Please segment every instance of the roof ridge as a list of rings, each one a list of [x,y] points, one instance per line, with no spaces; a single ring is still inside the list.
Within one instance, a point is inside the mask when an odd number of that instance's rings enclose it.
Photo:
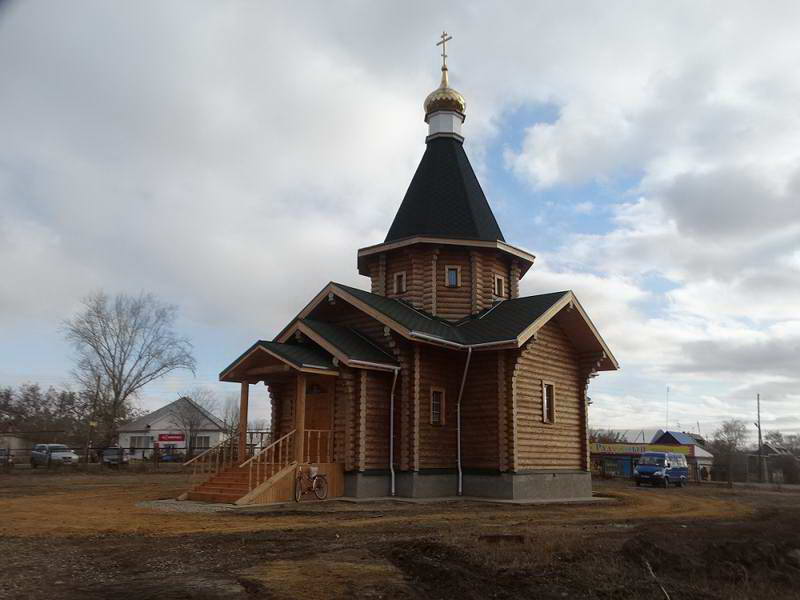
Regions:
[[[469,215],[472,221],[472,225],[479,238],[481,232],[475,212],[475,208],[471,201],[471,197],[467,192],[466,187],[467,185],[466,178],[468,174],[465,170],[459,155],[457,146],[453,146],[456,157],[456,167],[460,175],[460,181],[464,190],[464,194]],[[483,191],[479,181],[477,181],[477,176],[472,168],[466,153],[463,149],[463,142],[461,148],[472,175],[475,178],[488,206],[488,199]],[[488,207],[494,216],[490,206]],[[502,230],[500,234],[502,238]],[[498,228],[499,231],[499,223]]]
[[[393,358],[385,350],[376,344],[357,330],[351,327],[346,326],[310,318],[305,317],[299,320],[305,322],[320,323],[334,327],[338,327],[344,329],[353,333],[362,339],[378,351],[390,358]],[[333,341],[327,340],[332,344],[336,345]],[[340,346],[339,350],[343,350]]]
[[[366,342],[379,351],[383,354],[390,358],[394,359],[390,354],[380,347],[367,337],[357,330],[348,327],[348,329],[361,338]]]

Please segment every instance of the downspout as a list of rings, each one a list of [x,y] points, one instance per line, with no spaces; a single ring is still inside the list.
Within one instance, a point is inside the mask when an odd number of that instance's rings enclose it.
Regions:
[[[393,458],[394,454],[394,396],[396,383],[400,368],[396,367],[394,370],[394,374],[390,396],[390,426],[389,449],[389,464],[391,480],[391,496],[395,497],[395,477],[394,462]]]
[[[468,347],[468,351],[457,401],[457,456],[458,478],[458,495],[463,496],[463,481],[461,439],[461,402],[472,353],[472,347]]]

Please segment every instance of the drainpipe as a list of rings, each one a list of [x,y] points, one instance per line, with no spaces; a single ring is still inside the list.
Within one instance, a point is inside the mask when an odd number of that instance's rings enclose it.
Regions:
[[[463,496],[463,481],[462,462],[461,439],[461,402],[471,358],[472,351],[472,347],[468,347],[468,351],[457,401],[457,456],[458,478],[458,495]]]
[[[389,450],[389,465],[391,477],[391,496],[395,497],[395,475],[393,455],[394,453],[394,396],[396,383],[400,368],[394,368],[394,374],[390,397],[390,427]]]

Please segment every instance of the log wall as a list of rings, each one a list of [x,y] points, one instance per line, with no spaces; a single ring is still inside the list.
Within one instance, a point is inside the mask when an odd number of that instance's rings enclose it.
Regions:
[[[469,252],[457,247],[442,246],[437,259],[437,267],[435,275],[436,310],[434,314],[448,320],[458,320],[472,313],[472,301],[473,275]],[[446,279],[446,269],[449,265],[460,268],[461,281],[459,287],[448,287]]]
[[[296,395],[296,378],[291,377],[283,381],[269,384],[269,392],[272,403],[272,419],[271,426],[273,430],[274,439],[277,439],[295,428],[294,407]]]
[[[503,373],[498,368],[498,361],[502,360],[503,352],[485,352],[473,352],[462,400],[462,464],[464,468],[479,468],[498,469],[500,460],[500,412],[502,405],[497,391],[504,381],[498,377]],[[457,359],[454,366],[459,376],[463,371],[463,363],[467,354],[462,352],[456,355],[462,360],[459,368]],[[453,403],[458,399],[455,395]]]
[[[585,378],[582,374],[577,354],[558,324],[552,320],[538,332],[535,340],[529,341],[517,355],[511,375],[516,431],[514,452],[516,456],[515,470],[536,469],[585,469],[585,441],[586,437],[584,389]],[[542,415],[542,380],[555,384],[555,423],[544,423]]]
[[[520,269],[518,263],[502,252],[490,249],[428,244],[420,244],[380,254],[370,259],[368,269],[371,279],[373,293],[404,299],[417,308],[449,320],[457,320],[490,307],[496,301],[493,292],[495,273],[504,278],[504,298],[516,298],[519,294]],[[455,289],[446,285],[446,269],[448,265],[461,267],[461,285]],[[394,294],[394,273],[406,272],[406,293]]]
[[[414,403],[417,420],[418,434],[415,439],[416,469],[451,468],[456,466],[457,447],[456,426],[456,403],[460,379],[466,354],[417,344]],[[430,393],[433,387],[445,389],[444,425],[430,425]]]
[[[335,387],[334,410],[334,460],[353,468],[354,460],[354,437],[355,433],[352,420],[353,416],[353,408],[355,401],[355,371],[340,363],[339,370],[340,375],[336,378]]]
[[[391,386],[393,374],[384,372],[364,370],[366,401],[364,442],[364,456],[363,469],[388,469],[389,451],[389,424]]]

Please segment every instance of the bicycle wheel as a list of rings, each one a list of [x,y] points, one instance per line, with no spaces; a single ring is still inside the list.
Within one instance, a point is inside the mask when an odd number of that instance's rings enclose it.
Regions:
[[[327,479],[323,474],[319,476],[315,477],[314,484],[314,492],[316,496],[319,500],[324,500],[327,496],[328,490]]]
[[[303,494],[302,485],[302,481],[301,477],[297,477],[295,480],[294,498],[296,502],[300,502]]]

